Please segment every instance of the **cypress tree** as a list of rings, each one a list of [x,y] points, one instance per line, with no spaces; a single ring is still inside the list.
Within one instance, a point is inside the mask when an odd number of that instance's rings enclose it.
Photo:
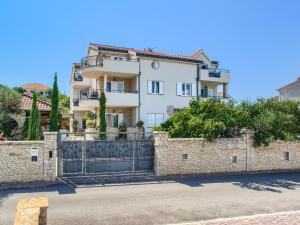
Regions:
[[[29,119],[28,130],[28,140],[40,140],[41,134],[40,120],[41,118],[39,110],[37,106],[37,97],[35,93],[33,94],[33,98],[31,110]]]
[[[56,72],[54,78],[53,88],[51,92],[51,105],[50,122],[50,131],[58,131],[59,119],[58,103],[59,99],[58,92],[57,75]]]
[[[99,135],[100,140],[105,140],[106,138],[106,134],[101,133],[102,132],[106,132],[106,125],[105,116],[106,100],[105,93],[103,92],[101,92],[100,99],[99,98],[100,107],[99,112],[100,124],[100,137]]]

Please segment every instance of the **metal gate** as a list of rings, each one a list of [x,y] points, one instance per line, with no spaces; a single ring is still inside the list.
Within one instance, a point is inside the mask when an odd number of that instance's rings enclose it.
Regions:
[[[59,133],[59,160],[58,164],[59,168],[59,173],[61,176],[70,175],[83,175],[109,173],[132,172],[149,171],[153,171],[154,163],[154,144],[152,138],[152,134],[140,133],[127,133],[118,138],[119,133],[102,134],[105,140],[93,140],[95,139],[99,139],[99,133]]]

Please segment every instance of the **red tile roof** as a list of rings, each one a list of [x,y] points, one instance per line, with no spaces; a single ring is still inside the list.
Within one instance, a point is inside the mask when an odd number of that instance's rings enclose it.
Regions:
[[[21,86],[23,89],[28,90],[45,91],[49,91],[51,89],[45,85],[37,83],[27,83],[29,84],[25,84]]]
[[[137,54],[141,54],[145,56],[154,57],[165,57],[173,59],[185,60],[192,61],[196,61],[194,62],[201,61],[196,57],[199,56],[195,53],[203,52],[204,51],[200,50],[193,54],[189,56],[186,56],[174,54],[165,53],[152,51],[151,49],[140,50],[131,48],[127,48],[114,46],[97,44],[90,44],[102,49],[107,49],[123,51],[133,51],[137,53]]]
[[[32,100],[33,98],[31,94],[23,93],[22,96],[21,107],[23,110],[27,110],[30,111],[31,109],[32,104]],[[37,100],[37,105],[39,110],[42,111],[51,111],[51,104],[47,102],[39,100]]]

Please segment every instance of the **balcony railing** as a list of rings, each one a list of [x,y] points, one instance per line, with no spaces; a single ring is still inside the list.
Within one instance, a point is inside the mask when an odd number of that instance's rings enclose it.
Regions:
[[[73,101],[73,105],[75,106],[79,106],[79,99],[78,98],[74,98]]]
[[[82,82],[83,81],[83,77],[82,76],[80,73],[75,73],[74,76],[74,81],[78,81]]]
[[[209,77],[211,77],[220,78],[221,76],[221,70],[217,69],[208,69],[209,71]]]
[[[84,90],[80,92],[80,99],[98,99],[100,96],[101,92],[106,91],[104,92],[119,93],[138,93],[138,91],[129,89],[125,89],[119,90],[121,89],[116,90],[112,89],[87,89],[89,90]]]
[[[228,99],[228,97],[221,96],[209,95],[201,95],[200,98],[208,98],[216,100]]]
[[[127,57],[120,56],[110,57],[98,55],[94,55],[96,56],[88,56],[81,59],[81,68],[94,67],[94,66],[103,67],[104,58],[105,59],[119,61],[129,61],[134,62],[138,61],[135,59],[131,59]]]

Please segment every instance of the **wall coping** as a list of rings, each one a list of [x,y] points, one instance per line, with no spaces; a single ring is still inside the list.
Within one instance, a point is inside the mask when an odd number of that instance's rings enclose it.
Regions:
[[[26,145],[39,144],[43,144],[46,142],[42,141],[2,141],[1,140],[0,145]]]
[[[56,135],[60,132],[54,131],[46,131],[42,133],[48,135],[50,134],[55,135]]]

